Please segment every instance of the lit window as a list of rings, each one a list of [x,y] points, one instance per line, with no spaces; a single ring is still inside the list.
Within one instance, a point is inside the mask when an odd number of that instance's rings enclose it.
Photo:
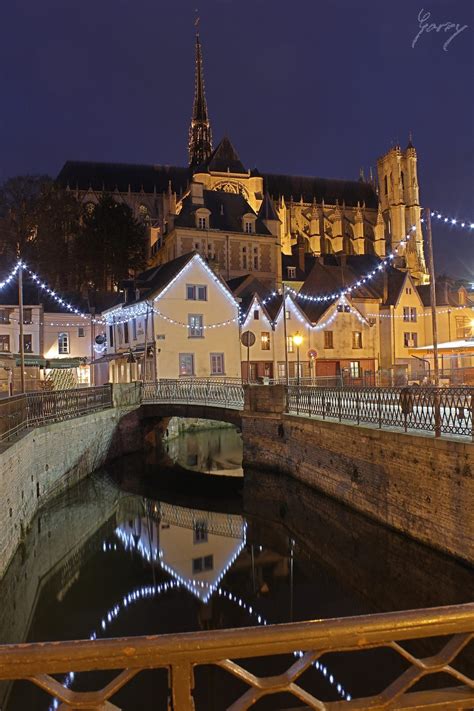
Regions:
[[[80,338],[85,337],[85,331],[84,327],[78,327],[78,337]]]
[[[417,337],[417,333],[409,332],[405,332],[404,335],[404,347],[417,347],[418,343]]]
[[[187,284],[186,287],[186,296],[187,300],[191,300],[206,301],[207,299],[207,286],[203,285],[197,285]]]
[[[417,320],[417,312],[416,307],[411,307],[410,312],[410,318],[411,322],[416,322]]]
[[[0,352],[9,352],[10,350],[10,336],[8,335],[0,335]]]
[[[290,320],[291,318],[291,311],[287,309],[286,309],[285,313],[286,317],[286,320]]]
[[[403,307],[403,321],[405,322],[409,322],[410,320],[410,307]]]
[[[211,353],[210,355],[211,375],[222,375],[225,373],[224,366],[224,353]]]
[[[294,346],[293,337],[291,336],[287,336],[287,352],[289,353],[293,353],[294,351]]]
[[[278,363],[277,368],[278,378],[281,379],[285,378],[286,374],[286,364],[284,363]]]
[[[203,321],[203,314],[188,314],[188,336],[191,338],[201,338],[204,336]]]
[[[32,309],[30,308],[24,308],[23,311],[23,323],[26,324],[32,324],[33,321],[32,316]]]
[[[470,338],[472,335],[472,331],[471,320],[466,317],[463,316],[459,317],[455,317],[456,325],[456,339],[461,339]]]
[[[251,221],[245,221],[244,224],[244,231],[249,234],[252,233],[253,233],[253,222]]]
[[[10,322],[10,316],[11,310],[9,309],[0,309],[0,323],[5,324],[9,324]]]
[[[292,266],[288,266],[287,269],[288,278],[290,279],[294,279],[296,276],[296,267]]]
[[[188,353],[179,354],[179,376],[190,376],[194,375],[194,354]]]
[[[350,364],[350,374],[352,378],[360,378],[361,374],[360,362],[358,361],[351,361]]]
[[[327,349],[332,349],[333,347],[333,331],[324,331],[324,348]]]
[[[204,230],[207,229],[207,218],[202,216],[199,216],[197,220],[197,225],[198,229]]]
[[[70,350],[69,339],[69,333],[65,332],[58,334],[58,354],[69,354]]]
[[[270,349],[270,333],[268,332],[261,332],[261,349],[267,351],[271,350]]]
[[[362,348],[362,332],[358,331],[353,331],[352,334],[352,348],[354,349],[358,349]]]

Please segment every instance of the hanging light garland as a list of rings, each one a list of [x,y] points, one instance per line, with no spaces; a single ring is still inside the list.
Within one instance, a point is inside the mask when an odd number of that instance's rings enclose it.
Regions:
[[[431,211],[431,217],[436,219],[443,223],[462,228],[469,230],[474,230],[474,222],[460,219],[448,216],[440,212],[436,211]],[[425,218],[421,218],[421,222],[426,222]]]
[[[2,289],[10,284],[15,277],[22,265],[22,262],[19,260],[15,265],[11,272],[10,273],[4,280],[0,282],[0,289]]]

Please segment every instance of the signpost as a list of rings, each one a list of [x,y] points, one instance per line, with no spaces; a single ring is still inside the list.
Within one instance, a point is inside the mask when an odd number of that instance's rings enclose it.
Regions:
[[[241,334],[240,338],[242,343],[247,349],[247,383],[249,382],[250,368],[249,366],[250,362],[250,347],[253,346],[256,340],[255,334],[251,331],[245,331]]]

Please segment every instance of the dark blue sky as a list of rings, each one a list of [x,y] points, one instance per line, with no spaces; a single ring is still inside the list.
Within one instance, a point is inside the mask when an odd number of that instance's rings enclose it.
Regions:
[[[473,197],[474,120],[472,79],[474,66],[474,0],[419,1],[330,0],[202,0],[199,5],[208,102],[215,143],[227,132],[247,166],[264,170],[329,177],[358,178],[359,166],[375,166],[377,157],[397,141],[405,147],[410,129],[418,152],[421,203],[469,221],[474,221]],[[66,159],[185,164],[187,159],[187,135],[193,95],[193,25],[196,0],[17,0],[3,4],[0,27],[0,48],[2,109],[0,113],[0,180],[21,173],[57,173]],[[474,233],[433,224],[438,270],[474,278]],[[421,10],[432,13],[429,22],[469,25],[443,52],[443,44],[451,33],[424,33],[412,49],[412,42],[419,29],[418,15]]]

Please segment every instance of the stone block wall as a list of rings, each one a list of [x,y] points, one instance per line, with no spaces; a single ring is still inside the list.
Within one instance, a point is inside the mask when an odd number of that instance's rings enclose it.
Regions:
[[[19,543],[24,539],[34,515],[47,499],[70,487],[101,466],[106,460],[127,452],[136,451],[142,447],[140,419],[136,409],[115,407],[61,422],[42,426],[25,433],[0,453],[0,499],[2,503],[0,518],[0,578],[5,571]]]
[[[373,518],[424,543],[470,563],[474,563],[474,447],[472,443],[335,423],[289,415],[263,415],[246,410],[242,419],[244,450],[244,466],[287,474]]]

